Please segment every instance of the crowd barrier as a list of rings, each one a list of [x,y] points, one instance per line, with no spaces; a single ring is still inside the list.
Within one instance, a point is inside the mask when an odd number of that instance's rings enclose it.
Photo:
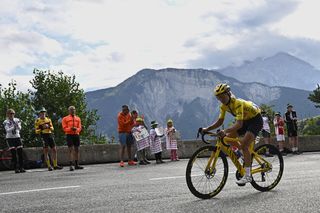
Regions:
[[[105,144],[101,145],[81,145],[80,150],[80,164],[93,164],[104,163],[119,162],[119,144]],[[207,145],[199,140],[188,140],[184,141],[178,141],[178,154],[179,158],[190,158],[193,153],[200,147]],[[299,150],[303,152],[316,151],[320,151],[320,136],[304,136],[299,138]],[[41,147],[36,147],[32,148],[24,148],[24,152],[27,159],[31,161],[39,161],[43,152]],[[68,147],[64,146],[57,147],[58,151],[58,160],[59,164],[64,165],[68,165],[69,161],[68,154]],[[164,159],[170,158],[170,151],[164,150],[162,155]],[[154,156],[148,153],[148,159],[154,159]],[[272,138],[272,144],[277,145],[276,141]],[[261,137],[260,141],[257,145],[264,143]],[[286,138],[286,145],[288,145],[288,138]]]

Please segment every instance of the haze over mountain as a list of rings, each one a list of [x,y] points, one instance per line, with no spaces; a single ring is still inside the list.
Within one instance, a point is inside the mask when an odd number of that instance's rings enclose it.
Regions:
[[[194,139],[198,127],[208,125],[216,119],[219,113],[218,102],[213,96],[212,91],[213,87],[219,82],[227,82],[231,87],[234,94],[238,97],[245,99],[253,100],[257,105],[264,104],[275,105],[274,110],[284,112],[286,108],[287,102],[293,104],[300,118],[317,115],[319,112],[307,98],[310,92],[309,91],[285,87],[274,87],[259,83],[243,83],[233,78],[222,75],[220,72],[201,69],[178,69],[168,68],[159,70],[146,69],[142,70],[117,86],[116,87],[94,91],[86,93],[88,105],[91,108],[97,109],[102,118],[98,123],[99,131],[104,134],[117,137],[117,113],[120,111],[123,104],[128,104],[131,109],[137,109],[140,113],[144,114],[146,123],[149,126],[151,120],[157,120],[163,127],[168,118],[172,118],[177,129],[181,131],[182,138],[187,139]],[[229,115],[226,120],[227,124],[232,118]],[[285,55],[281,53],[278,57],[283,58]],[[281,63],[273,58],[274,63]],[[290,70],[288,67],[282,70]],[[281,81],[281,78],[274,78]],[[271,67],[271,61],[268,65]]]
[[[295,88],[307,90],[314,90],[320,82],[320,71],[314,68],[313,66],[306,62],[287,53],[281,52],[271,57],[265,58],[258,58],[252,61],[247,61],[242,65],[238,67],[232,67],[232,66],[217,70],[216,71],[228,76],[232,77],[240,81],[245,82],[259,82],[271,86],[282,86]]]

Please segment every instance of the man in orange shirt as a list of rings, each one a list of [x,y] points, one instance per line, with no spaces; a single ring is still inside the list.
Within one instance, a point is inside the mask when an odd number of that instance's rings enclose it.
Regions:
[[[133,143],[133,137],[131,133],[131,131],[134,125],[134,121],[132,116],[131,116],[129,112],[129,108],[126,104],[122,106],[122,110],[118,115],[118,129],[120,145],[121,145],[120,152],[120,167],[124,167],[124,161],[123,161],[125,149],[127,146],[128,161],[128,165],[136,165],[136,163],[132,160],[131,155],[131,147]]]
[[[74,169],[82,169],[84,168],[78,164],[79,157],[79,153],[80,139],[79,135],[82,129],[81,123],[81,119],[77,116],[76,117],[75,112],[76,110],[74,106],[70,106],[68,109],[69,111],[69,115],[64,117],[62,120],[62,126],[66,136],[67,145],[69,149],[70,170],[70,171],[74,171]],[[75,165],[73,169],[72,163],[74,159]]]

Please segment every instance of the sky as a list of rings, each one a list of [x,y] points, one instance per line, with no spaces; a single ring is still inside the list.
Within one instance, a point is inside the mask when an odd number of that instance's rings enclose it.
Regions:
[[[144,68],[160,69],[169,67],[176,68],[197,68],[212,69],[221,68],[232,65],[239,65],[246,60],[253,60],[258,57],[269,57],[281,51],[286,52],[308,62],[316,68],[320,70],[320,28],[317,20],[320,20],[319,1],[313,0],[270,0],[266,1],[254,0],[137,0],[0,0],[0,84],[7,85],[13,78],[17,83],[19,89],[23,91],[32,88],[29,82],[33,77],[32,72],[34,68],[46,70],[61,71],[69,75],[76,75],[77,80],[85,91],[89,91],[115,86]]]

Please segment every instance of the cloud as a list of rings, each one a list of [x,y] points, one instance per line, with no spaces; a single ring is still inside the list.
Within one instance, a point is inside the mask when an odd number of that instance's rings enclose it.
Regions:
[[[286,1],[270,0],[268,1],[251,1],[247,7],[241,10],[236,13],[223,13],[213,14],[216,18],[220,20],[221,25],[224,27],[232,28],[235,30],[241,30],[249,28],[253,28],[262,27],[268,24],[276,22],[287,16],[291,13],[296,10],[296,9],[300,2],[294,1]],[[207,17],[210,16],[208,13]]]
[[[320,55],[319,51],[320,47],[320,42],[315,40],[300,38],[291,38],[271,33],[264,30],[252,32],[250,35],[247,35],[238,40],[237,44],[229,48],[223,49],[204,48],[200,50],[201,56],[195,59],[189,61],[188,66],[195,68],[201,67],[211,69],[220,68],[232,65],[236,66],[241,64],[245,61],[254,59],[258,57],[268,57],[282,51],[287,52],[297,57],[310,63],[316,67],[320,67],[320,63],[318,59]]]
[[[32,78],[32,68],[61,70],[68,74],[75,74],[82,87],[86,90],[115,86],[141,69],[148,68],[158,69],[167,67],[186,68],[213,68],[227,66],[231,64],[240,64],[244,60],[273,55],[277,51],[286,51],[311,63],[320,68],[317,60],[320,35],[316,27],[307,27],[313,16],[316,21],[319,15],[314,4],[304,1],[266,1],[260,0],[256,1],[248,0],[235,1],[225,0],[218,1],[206,0],[201,1],[189,0],[146,0],[136,1],[96,0],[92,1],[82,0],[33,1],[3,0],[0,9],[1,16],[0,25],[0,55],[2,62],[0,66],[0,77],[2,82],[12,78],[19,79],[18,85],[23,84],[23,88],[29,87],[28,79]],[[305,29],[308,35],[296,29],[296,25]],[[306,22],[302,19],[311,11]]]

